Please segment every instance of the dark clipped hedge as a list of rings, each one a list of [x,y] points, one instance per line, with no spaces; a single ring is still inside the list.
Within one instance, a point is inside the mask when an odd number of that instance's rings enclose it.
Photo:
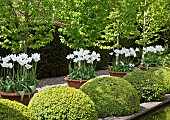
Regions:
[[[99,117],[117,116],[129,115],[135,112],[139,112],[140,106],[140,100],[137,92],[135,88],[128,82],[121,78],[116,77],[112,76],[99,76],[95,78],[90,80],[81,86],[80,89],[81,90],[89,96],[93,101],[95,105],[96,110],[98,111]]]
[[[70,49],[65,45],[61,43],[60,44],[59,34],[57,31],[54,35],[54,40],[52,41],[44,47],[41,48],[37,50],[28,50],[29,53],[33,53],[36,52],[41,53],[41,59],[38,64],[37,71],[37,77],[38,79],[47,78],[57,77],[65,75],[68,73],[68,68],[66,56],[73,50]]]
[[[37,120],[37,118],[27,107],[20,103],[15,101],[11,101],[7,99],[0,99],[0,120]]]
[[[78,89],[73,88],[64,86],[54,86],[56,87],[51,87],[44,90],[35,95],[31,100],[28,106],[28,108],[32,110],[36,115],[38,118],[38,120],[96,120],[98,119],[98,115],[93,102],[87,95]]]

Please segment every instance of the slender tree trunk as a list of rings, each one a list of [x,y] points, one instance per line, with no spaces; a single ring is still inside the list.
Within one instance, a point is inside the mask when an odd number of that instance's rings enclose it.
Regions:
[[[145,8],[144,12],[144,16],[143,21],[144,22],[143,27],[143,47],[147,46],[146,45],[147,38],[146,25],[146,14],[147,10]],[[144,54],[146,53],[142,52],[142,62],[144,58]],[[147,3],[147,0],[145,0],[144,6],[146,7]]]
[[[147,10],[145,8],[144,12],[144,16],[143,23],[144,21],[143,28],[143,41],[144,43],[143,45],[145,48],[146,44],[147,37],[146,28],[146,14]],[[144,6],[146,7],[147,1],[148,0],[145,0]]]
[[[28,36],[29,32],[28,34],[28,28],[27,28],[24,32],[24,37],[23,35],[24,43],[24,53],[27,53],[28,43]],[[24,15],[25,17],[25,22],[27,26],[27,27],[29,27],[27,23],[28,23],[29,15],[28,11],[26,11]],[[28,1],[27,3],[27,8],[28,6]]]
[[[25,31],[24,34],[24,53],[27,53],[28,41],[27,42],[28,36],[28,31]]]
[[[119,41],[120,39],[118,34],[117,39],[117,45],[119,45]],[[116,56],[116,62],[117,64],[119,60],[119,56]]]

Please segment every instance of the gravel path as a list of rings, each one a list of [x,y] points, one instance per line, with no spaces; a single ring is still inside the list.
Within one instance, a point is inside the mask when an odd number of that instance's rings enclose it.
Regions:
[[[43,79],[39,82],[37,86],[37,90],[40,91],[48,87],[57,86],[61,85],[62,86],[66,86],[67,84],[65,80],[64,79],[65,76],[60,77],[52,78]],[[104,75],[108,75],[110,74],[106,71],[108,70],[101,70],[97,71],[97,76]]]

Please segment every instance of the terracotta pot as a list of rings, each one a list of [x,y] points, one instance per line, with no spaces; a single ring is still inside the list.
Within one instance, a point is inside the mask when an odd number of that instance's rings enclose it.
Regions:
[[[69,87],[73,87],[77,89],[79,89],[82,85],[88,81],[89,80],[82,80],[82,82],[79,81],[81,80],[73,80],[66,77],[66,78],[63,79],[66,80]]]
[[[109,71],[110,76],[114,76],[122,78],[129,72],[119,72]]]
[[[34,94],[31,94],[27,92],[24,94],[24,97],[22,101],[21,102],[21,98],[20,94],[16,93],[8,93],[0,91],[1,98],[4,99],[9,99],[10,100],[19,102],[27,106],[28,105],[30,100],[33,95]],[[39,91],[34,92],[36,93]],[[30,96],[28,95],[30,94]]]
[[[149,68],[141,66],[139,66],[139,69],[145,71],[149,70]]]

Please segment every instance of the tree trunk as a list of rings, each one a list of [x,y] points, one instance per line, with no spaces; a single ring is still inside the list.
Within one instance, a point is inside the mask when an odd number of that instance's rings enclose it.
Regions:
[[[119,34],[117,37],[117,45],[119,45]],[[117,64],[119,60],[119,56],[116,56],[116,62]]]
[[[24,34],[24,53],[27,53],[28,41],[27,42],[28,36],[28,31],[25,31]]]
[[[146,27],[146,14],[147,10],[145,8],[144,12],[144,16],[143,23],[144,21],[143,28],[143,47],[147,46],[146,45],[147,36]],[[146,53],[142,52],[142,60],[143,62],[144,57],[144,54]],[[144,6],[146,7],[147,3],[147,0],[145,0]],[[141,62],[141,63],[142,63],[142,62]]]

